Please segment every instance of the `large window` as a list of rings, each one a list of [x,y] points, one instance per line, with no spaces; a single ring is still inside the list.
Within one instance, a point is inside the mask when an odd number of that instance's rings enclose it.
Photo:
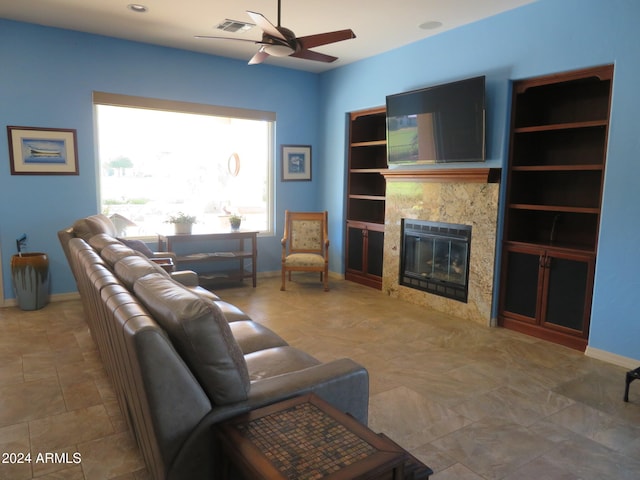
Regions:
[[[123,236],[151,236],[161,232],[171,232],[171,226],[166,223],[167,218],[180,212],[197,217],[193,232],[229,231],[229,214],[238,214],[243,218],[241,228],[272,232],[272,164],[274,115],[269,112],[251,111],[96,93],[94,97],[97,123],[101,211],[112,219]]]

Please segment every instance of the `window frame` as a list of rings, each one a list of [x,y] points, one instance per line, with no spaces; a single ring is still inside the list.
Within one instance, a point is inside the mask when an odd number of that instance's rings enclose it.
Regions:
[[[94,111],[94,126],[96,143],[98,136],[98,131],[96,107],[99,105],[165,111],[177,113],[195,114],[219,117],[224,117],[248,120],[268,121],[268,138],[269,136],[267,175],[268,192],[267,197],[266,219],[267,229],[258,231],[258,236],[275,236],[275,191],[274,174],[276,158],[275,151],[275,135],[276,113],[268,111],[181,101],[136,96],[97,91],[93,91],[92,100]],[[98,168],[97,173],[97,192],[99,205],[102,206],[102,198],[100,173]],[[154,236],[130,237],[149,241],[153,240]],[[96,162],[99,161],[98,149],[96,145]]]

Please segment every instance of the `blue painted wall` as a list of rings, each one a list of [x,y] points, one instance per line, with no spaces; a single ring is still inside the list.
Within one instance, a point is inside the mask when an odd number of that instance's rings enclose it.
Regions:
[[[605,64],[615,64],[610,133],[589,346],[640,361],[640,316],[639,312],[640,273],[640,143],[638,131],[638,113],[640,109],[640,34],[636,24],[640,14],[640,2],[632,0],[540,0],[535,3],[493,17],[327,73],[322,76],[321,95],[326,106],[323,115],[323,142],[325,146],[326,180],[322,184],[323,201],[331,212],[344,212],[345,181],[331,182],[333,171],[344,171],[345,141],[345,112],[384,105],[385,95],[482,74],[487,75],[488,129],[486,166],[505,167],[507,159],[511,80]],[[343,222],[332,224],[332,245],[343,244],[344,226]],[[334,263],[333,269],[344,269],[343,263]],[[334,256],[334,262],[341,262],[341,258]]]
[[[283,209],[329,209],[332,247],[331,270],[344,272],[343,257],[346,130],[346,112],[382,105],[387,94],[482,74],[487,76],[488,117],[487,162],[482,166],[503,167],[506,163],[510,86],[511,80],[603,64],[615,63],[614,93],[589,347],[640,360],[638,312],[640,220],[640,145],[637,132],[640,97],[637,86],[640,75],[640,35],[635,24],[640,15],[640,3],[635,0],[540,0],[536,3],[319,75],[267,66],[249,67],[244,62],[14,22],[0,20],[0,125],[77,128],[81,175],[77,177],[10,176],[6,137],[0,134],[0,244],[3,260],[4,296],[12,298],[8,259],[15,251],[15,238],[25,231],[29,236],[29,250],[44,250],[52,256],[53,293],[73,292],[75,286],[54,233],[75,219],[98,211],[91,94],[93,90],[277,111],[277,146],[288,143],[313,145],[313,179],[312,183],[280,182],[279,148],[274,182],[276,186],[276,237],[260,238],[260,271],[278,270]]]
[[[317,210],[319,199],[317,174],[312,182],[280,182],[280,144],[318,144],[319,118],[318,75],[265,65],[250,67],[244,62],[57,29],[0,20],[0,125],[7,125],[70,128],[77,129],[80,176],[10,176],[7,134],[0,135],[0,245],[2,249],[4,298],[14,298],[9,266],[11,255],[16,254],[15,239],[22,233],[28,233],[28,251],[44,251],[50,255],[52,294],[75,291],[75,285],[56,236],[57,230],[71,224],[74,220],[98,211],[98,198],[92,98],[93,90],[272,111],[276,112],[276,145],[274,149],[278,160],[274,173],[276,189],[276,236],[259,238],[259,268],[263,271],[278,271],[280,263],[279,239],[282,235],[284,208]],[[312,166],[315,172],[322,162],[316,160]]]

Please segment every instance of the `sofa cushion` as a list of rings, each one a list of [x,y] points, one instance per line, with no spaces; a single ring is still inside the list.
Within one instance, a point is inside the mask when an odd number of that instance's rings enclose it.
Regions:
[[[320,267],[324,266],[325,260],[323,256],[315,254],[307,253],[297,253],[286,256],[285,261],[286,266],[297,266],[301,267],[314,266]]]
[[[104,233],[100,233],[92,236],[88,241],[89,245],[96,251],[100,254],[104,248],[109,245],[121,243],[121,242],[112,236]]]
[[[109,218],[102,214],[98,214],[77,220],[73,225],[73,231],[74,235],[88,242],[91,237],[101,233],[105,233],[115,238],[116,234],[115,227]]]
[[[88,242],[89,240],[94,234],[91,230],[89,225],[88,225],[85,217],[74,222],[72,228],[74,236],[82,239]]]
[[[287,346],[282,346],[261,350],[245,355],[245,357],[251,381],[255,381],[309,368],[321,364],[318,360],[306,353],[293,347]]]
[[[141,254],[126,246],[119,242],[111,244],[105,246],[100,253],[101,257],[111,266],[115,265],[116,262],[125,257],[134,255],[141,256]]]
[[[106,215],[102,214],[97,214],[87,217],[86,218],[86,222],[90,229],[94,235],[101,233],[105,233],[114,237],[116,237],[118,233],[112,221]]]
[[[152,273],[158,273],[167,277],[170,275],[160,266],[144,257],[135,255],[131,255],[120,259],[115,263],[114,268],[115,273],[118,278],[125,286],[128,290],[132,291],[135,281],[139,278]]]
[[[239,320],[230,323],[230,327],[235,339],[245,355],[251,353],[273,347],[286,346],[287,344],[284,340],[273,331],[262,325],[250,320]]]
[[[134,285],[135,294],[169,335],[176,349],[181,355],[213,402],[220,405],[247,400],[250,385],[248,370],[241,349],[233,337],[229,326],[220,309],[212,301],[206,301],[193,292],[161,274],[152,274],[139,278]]]
[[[233,305],[218,298],[215,302],[222,311],[224,315],[228,322],[232,323],[233,322],[247,320],[251,320],[249,316],[244,312],[237,307]]]

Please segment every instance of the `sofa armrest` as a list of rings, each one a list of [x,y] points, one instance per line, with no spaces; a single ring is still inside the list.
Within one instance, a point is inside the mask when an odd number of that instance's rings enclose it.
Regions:
[[[182,270],[176,271],[171,273],[171,278],[181,284],[187,287],[194,287],[199,286],[199,281],[196,272],[189,270]]]
[[[193,431],[170,466],[167,480],[180,480],[186,478],[214,478],[214,473],[220,469],[220,459],[210,453],[217,450],[216,441],[211,429],[218,423],[243,413],[303,394],[314,392],[337,408],[353,416],[366,426],[368,413],[368,397],[369,383],[367,370],[350,359],[341,359],[297,371],[252,382],[248,400],[229,405],[215,406]]]
[[[271,377],[252,382],[248,401],[253,409],[299,395],[311,392],[315,393],[340,410],[350,414],[366,426],[368,419],[369,377],[366,369],[352,360],[343,358],[297,371]]]
[[[177,255],[173,252],[163,252],[157,251],[153,253],[151,258],[171,258],[174,264],[175,264],[177,260]]]

